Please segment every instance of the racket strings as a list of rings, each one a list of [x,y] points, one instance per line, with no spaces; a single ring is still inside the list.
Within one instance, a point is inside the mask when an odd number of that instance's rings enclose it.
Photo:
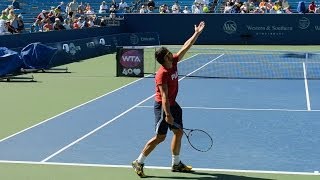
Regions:
[[[211,137],[205,132],[201,130],[193,130],[189,132],[188,137],[189,143],[197,150],[205,152],[211,149],[212,145],[213,145],[213,141]]]

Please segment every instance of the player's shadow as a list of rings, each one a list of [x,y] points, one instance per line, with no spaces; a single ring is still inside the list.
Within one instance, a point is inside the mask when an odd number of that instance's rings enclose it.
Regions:
[[[213,173],[203,172],[192,172],[187,174],[192,174],[192,176],[188,177],[170,176],[148,176],[145,178],[150,178],[169,179],[182,179],[199,180],[273,180],[271,179],[255,177],[251,177],[238,175],[224,174],[220,173],[216,173],[212,172]],[[199,177],[195,176],[193,175],[199,175]]]

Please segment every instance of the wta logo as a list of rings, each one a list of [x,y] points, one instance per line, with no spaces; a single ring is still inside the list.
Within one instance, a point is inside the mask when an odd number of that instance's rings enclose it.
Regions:
[[[141,65],[142,61],[142,57],[139,51],[133,50],[127,50],[127,51],[123,53],[121,57],[120,62],[123,67],[130,68],[136,67],[140,65]]]

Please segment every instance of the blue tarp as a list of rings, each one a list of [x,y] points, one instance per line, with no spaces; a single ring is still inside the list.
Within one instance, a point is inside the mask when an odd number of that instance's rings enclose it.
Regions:
[[[52,67],[51,65],[52,63],[51,62],[54,56],[57,52],[57,48],[55,48],[39,43],[31,43],[22,49],[20,55],[23,62],[25,66],[24,68],[29,69],[48,69]]]
[[[5,47],[0,47],[0,76],[4,76],[9,74],[13,74],[17,72],[22,68],[23,64],[23,63],[20,58],[19,53],[11,50]]]

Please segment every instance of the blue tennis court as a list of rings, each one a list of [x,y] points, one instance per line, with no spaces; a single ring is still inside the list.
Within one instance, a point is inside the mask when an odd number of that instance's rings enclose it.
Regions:
[[[196,168],[240,170],[300,172],[312,172],[320,170],[320,120],[320,82],[318,78],[320,69],[315,57],[307,57],[312,63],[308,63],[296,57],[292,58],[268,54],[257,54],[253,55],[243,54],[198,54],[191,57],[179,64],[181,74],[189,75],[180,77],[180,87],[178,101],[184,111],[184,127],[203,129],[213,136],[214,143],[212,151],[204,153],[197,152],[190,147],[186,140],[182,146],[181,159]],[[82,164],[117,165],[129,165],[139,154],[146,141],[154,135],[153,95],[154,91],[154,79],[149,77],[137,80],[132,83],[58,115],[41,123],[17,133],[4,139],[0,140],[0,161],[50,162]],[[146,161],[146,166],[154,166],[167,167],[171,165],[171,155],[169,145],[171,137],[170,132],[166,141],[158,146]],[[257,63],[249,59],[268,59],[269,63]],[[219,78],[210,78],[213,73]],[[270,64],[270,59],[275,62]]]

